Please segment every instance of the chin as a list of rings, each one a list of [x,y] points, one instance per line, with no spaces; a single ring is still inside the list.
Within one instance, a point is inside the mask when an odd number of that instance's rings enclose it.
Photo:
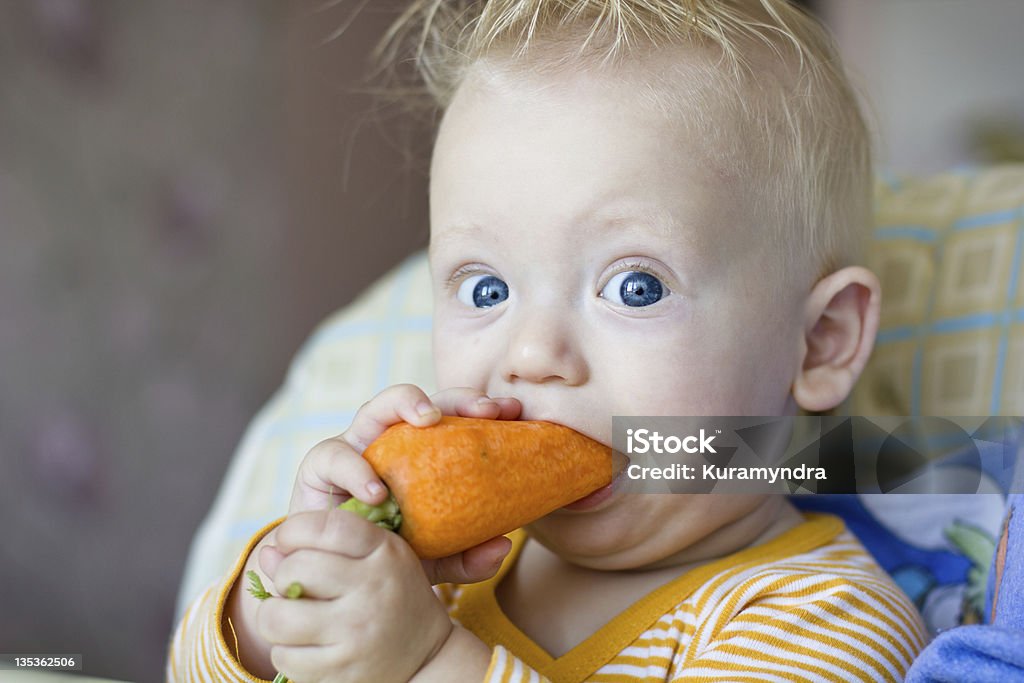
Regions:
[[[648,534],[624,515],[593,513],[580,514],[563,511],[557,511],[525,527],[530,536],[567,562],[586,568],[602,570],[622,570],[636,568],[655,559],[642,557],[642,550],[636,547]]]

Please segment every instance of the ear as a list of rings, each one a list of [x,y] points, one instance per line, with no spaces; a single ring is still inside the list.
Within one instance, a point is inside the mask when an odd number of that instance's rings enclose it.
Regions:
[[[820,280],[809,294],[805,310],[804,342],[800,369],[792,387],[792,394],[799,406],[808,412],[821,412],[829,410],[840,404],[849,394],[870,356],[879,324],[881,288],[878,278],[870,271],[860,266],[850,266],[837,271]]]

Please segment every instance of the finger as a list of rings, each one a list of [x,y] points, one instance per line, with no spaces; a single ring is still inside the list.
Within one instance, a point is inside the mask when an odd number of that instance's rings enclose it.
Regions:
[[[513,397],[496,397],[492,399],[500,405],[500,412],[496,419],[503,420],[514,420],[519,418],[522,410],[522,406],[520,401]]]
[[[297,582],[302,588],[301,597],[317,600],[331,600],[342,596],[349,592],[348,587],[353,585],[353,579],[360,579],[358,561],[338,553],[312,549],[299,549],[284,556],[277,567],[272,579],[274,586],[280,595],[285,595],[290,586]]]
[[[386,531],[348,511],[336,509],[298,513],[290,516],[277,527],[275,545],[278,551],[286,555],[301,549],[313,549],[336,553],[357,559],[367,556],[383,543],[392,532]]]
[[[368,675],[358,659],[357,653],[339,643],[325,645],[310,645],[304,646],[278,645],[271,648],[271,662],[276,670],[285,675],[292,681],[319,681],[323,680],[374,681],[373,675]]]
[[[301,599],[297,600],[280,597],[272,597],[262,602],[257,609],[256,618],[256,629],[260,636],[269,643],[276,645],[327,645],[333,640],[331,625],[342,616],[336,613],[335,605],[329,601]]]
[[[276,574],[278,567],[285,556],[273,546],[268,545],[261,548],[259,552],[258,559],[259,566],[266,578],[273,582],[273,578]]]
[[[410,384],[401,384],[388,387],[362,406],[357,412],[350,427],[340,436],[346,441],[360,454],[374,440],[390,426],[404,421],[417,426],[425,426],[436,423],[440,419],[441,413],[424,392],[417,386]]]
[[[431,399],[444,415],[496,419],[513,419],[518,416],[520,409],[518,400],[513,398],[502,398],[496,399],[488,396],[485,392],[469,387],[457,387],[444,390],[433,395]]]
[[[368,462],[345,440],[339,437],[334,437],[320,442],[309,451],[300,467],[297,483],[322,493],[330,498],[325,504],[337,504],[332,494],[347,493],[366,503],[373,504],[381,503],[386,497],[386,488]]]
[[[492,577],[498,570],[511,548],[511,540],[502,536],[494,538],[458,554],[431,561],[424,561],[424,570],[432,584],[447,583],[475,583]]]
[[[487,396],[485,392],[469,387],[457,387],[443,390],[430,397],[444,415],[457,415],[467,417],[473,417],[494,418],[500,410],[500,405],[495,401]]]

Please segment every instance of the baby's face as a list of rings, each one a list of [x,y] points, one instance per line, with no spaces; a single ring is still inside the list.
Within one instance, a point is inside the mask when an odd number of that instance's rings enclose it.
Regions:
[[[789,391],[800,358],[803,302],[770,269],[773,254],[760,234],[768,231],[747,208],[748,190],[734,176],[719,171],[702,137],[689,134],[667,114],[637,101],[644,65],[622,70],[621,77],[580,73],[528,76],[476,66],[447,109],[436,144],[431,173],[431,264],[435,306],[434,349],[438,387],[473,386],[494,397],[513,396],[522,402],[522,418],[557,421],[610,445],[613,415],[782,415],[796,412]],[[535,523],[530,531],[562,556],[589,567],[613,569],[642,566],[662,560],[745,514],[758,502],[747,497],[618,494],[585,511],[560,510]]]

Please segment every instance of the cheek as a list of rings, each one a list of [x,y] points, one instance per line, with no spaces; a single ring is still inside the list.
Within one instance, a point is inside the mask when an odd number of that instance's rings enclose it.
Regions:
[[[484,351],[487,347],[481,335],[465,330],[460,330],[442,320],[435,319],[433,329],[433,356],[436,381],[439,389],[466,386],[484,389],[487,382],[490,360]]]
[[[453,338],[442,320],[435,316],[432,322],[432,354],[436,381],[439,389],[443,389],[453,386],[453,375],[459,366],[455,361],[459,351],[457,342]]]
[[[596,334],[590,338],[601,342],[600,356],[606,361],[599,364],[595,377],[602,388],[612,415],[659,416],[703,414],[719,389],[720,372],[717,368],[725,354],[721,354],[703,333],[694,333],[691,325],[670,321],[662,328],[647,326],[641,335],[610,335],[608,339]]]
[[[716,356],[709,364],[717,369],[717,376],[709,379],[718,387],[723,402],[733,410],[721,414],[767,415],[783,414],[796,370],[797,347],[799,336],[791,323],[780,318],[757,318],[751,314],[744,318],[748,323],[722,334],[721,343],[716,350]]]
[[[792,336],[780,326],[766,327],[764,323],[755,321],[742,326],[721,323],[729,317],[717,315],[707,317],[663,336],[651,334],[639,348],[646,347],[646,353],[621,355],[618,361],[608,365],[608,386],[615,387],[613,414],[630,415],[774,415],[783,412],[792,380],[794,351]]]
[[[460,354],[461,348],[457,342],[448,341],[442,338],[435,338],[434,365],[436,382],[439,390],[459,386],[466,386],[470,384],[467,380],[468,371],[466,354]]]

